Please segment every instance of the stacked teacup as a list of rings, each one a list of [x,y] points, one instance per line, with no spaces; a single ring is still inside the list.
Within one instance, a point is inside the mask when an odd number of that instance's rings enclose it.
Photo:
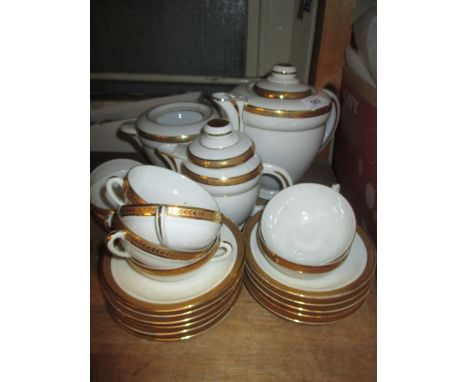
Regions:
[[[374,248],[370,240],[361,228],[357,226],[353,209],[345,198],[340,194],[337,186],[329,187],[318,184],[306,183],[296,185],[283,190],[271,199],[264,210],[253,216],[245,227],[244,234],[247,244],[246,284],[250,292],[259,303],[277,315],[295,322],[310,324],[330,323],[348,317],[362,305],[373,284],[376,260]]]
[[[101,263],[101,271],[103,290],[112,316],[127,330],[150,339],[165,340],[185,339],[202,332],[221,320],[230,311],[240,291],[244,253],[242,237],[235,224],[221,214],[218,205],[211,195],[194,181],[172,171],[151,165],[140,165],[131,168],[124,176],[111,177],[105,181],[105,194],[117,207],[110,224],[113,230],[106,238],[106,246],[111,255],[106,255]]]

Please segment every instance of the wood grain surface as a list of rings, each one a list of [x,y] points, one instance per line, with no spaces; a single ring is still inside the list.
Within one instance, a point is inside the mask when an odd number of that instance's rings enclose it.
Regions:
[[[96,381],[309,381],[376,381],[376,291],[374,286],[368,299],[360,309],[350,317],[337,323],[321,326],[309,326],[292,323],[274,315],[258,304],[244,287],[232,312],[220,323],[206,332],[186,341],[170,343],[155,342],[134,336],[121,329],[113,320],[106,310],[97,275],[98,263],[105,233],[91,217],[90,229],[91,319],[91,380]],[[333,183],[333,175],[326,165],[318,163],[311,170],[305,180],[314,180],[324,184]],[[91,155],[91,167],[116,156],[100,155]]]

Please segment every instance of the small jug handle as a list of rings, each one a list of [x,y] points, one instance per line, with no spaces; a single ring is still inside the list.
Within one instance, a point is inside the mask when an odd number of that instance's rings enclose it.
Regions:
[[[331,99],[331,109],[330,114],[326,123],[324,136],[321,144],[320,151],[328,144],[332,137],[338,125],[340,117],[341,111],[339,100],[335,93],[332,91],[325,88],[321,90],[326,93]]]
[[[282,189],[289,187],[293,185],[293,182],[290,176],[286,170],[279,166],[270,163],[264,162],[263,163],[263,174],[267,174],[272,176],[279,180],[280,183],[282,187]]]
[[[141,146],[141,142],[139,140],[137,136],[137,132],[136,128],[135,123],[134,121],[128,121],[123,123],[122,123],[119,128],[119,133],[120,133],[125,136],[130,138],[136,142],[139,146]]]

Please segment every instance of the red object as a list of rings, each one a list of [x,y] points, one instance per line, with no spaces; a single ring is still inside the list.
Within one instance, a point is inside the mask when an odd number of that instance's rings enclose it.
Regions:
[[[358,224],[369,233],[376,246],[377,244],[377,147],[376,141],[377,133],[377,112],[376,89],[355,75],[346,67],[343,72],[342,97],[342,111],[340,123],[335,136],[333,167],[337,178],[341,186],[341,192],[347,199],[354,209]]]

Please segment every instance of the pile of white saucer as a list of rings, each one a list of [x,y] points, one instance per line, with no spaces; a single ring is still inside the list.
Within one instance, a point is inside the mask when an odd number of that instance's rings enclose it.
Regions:
[[[100,268],[101,285],[110,315],[125,329],[146,338],[167,341],[172,341],[190,338],[208,329],[224,318],[233,307],[241,288],[245,253],[242,234],[234,223],[220,213],[217,203],[209,193],[195,182],[170,170],[123,159],[105,162],[91,173],[91,211],[99,223],[110,232],[106,238],[107,252],[101,257]]]
[[[332,188],[317,184],[299,184],[279,192],[267,205],[264,210],[259,212],[249,220],[244,230],[244,236],[247,243],[246,273],[245,284],[255,299],[262,305],[276,315],[295,322],[309,324],[321,324],[334,322],[349,316],[361,307],[370,291],[375,279],[376,258],[375,251],[371,241],[360,227],[356,225],[353,210],[345,198]]]

